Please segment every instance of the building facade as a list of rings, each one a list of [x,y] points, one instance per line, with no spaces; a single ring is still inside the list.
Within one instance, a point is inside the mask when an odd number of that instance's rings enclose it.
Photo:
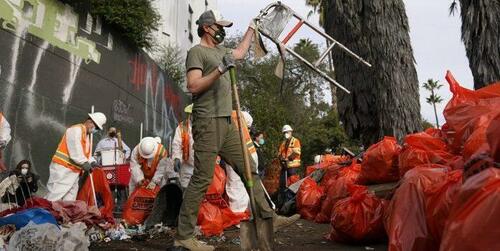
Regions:
[[[195,44],[199,43],[200,39],[197,35],[197,26],[195,22],[202,13],[207,10],[217,10],[217,0],[154,0],[153,5],[158,11],[162,18],[160,26],[155,35],[156,43],[160,46],[171,46],[179,48],[183,56]]]

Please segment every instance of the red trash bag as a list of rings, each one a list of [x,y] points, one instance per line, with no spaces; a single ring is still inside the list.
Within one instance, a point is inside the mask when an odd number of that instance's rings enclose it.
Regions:
[[[337,178],[337,176],[339,172],[342,167],[341,165],[333,165],[324,170],[326,171],[325,172],[321,180],[320,185],[325,189],[323,190],[328,191],[329,187],[334,183]]]
[[[296,202],[297,210],[302,217],[303,218],[309,220],[314,220],[315,217],[320,208],[322,199],[324,194],[324,191],[322,187],[317,185],[315,181],[309,177],[303,181],[298,191],[296,198]]]
[[[206,195],[210,195],[213,194],[217,195],[221,195],[225,192],[226,178],[226,174],[224,170],[220,165],[216,164],[215,166],[213,178],[211,183],[207,190]]]
[[[500,114],[499,114],[494,118],[493,117],[492,121],[487,129],[486,134],[488,136],[486,136],[490,150],[490,154],[494,161],[500,163],[500,129],[499,131],[500,125]]]
[[[398,162],[397,158],[402,148],[397,143],[395,137],[384,137],[384,139],[368,148],[363,157],[363,161],[361,165],[361,178],[368,183],[373,183],[377,184],[390,182],[399,180],[399,171],[397,167]]]
[[[497,226],[500,221],[500,169],[494,168],[489,168],[467,179],[460,189],[452,206],[446,225],[441,242],[440,250],[466,251],[477,250],[500,250],[500,228]]]
[[[472,156],[483,153],[485,154],[489,154],[491,150],[488,141],[487,134],[487,130],[495,118],[499,118],[500,110],[498,111],[489,113],[478,118],[477,118],[476,122],[474,126],[474,130],[465,142],[463,150],[463,156],[466,163]],[[500,130],[500,127],[495,129]]]
[[[456,160],[456,156],[444,151],[440,150],[427,150],[421,149],[417,147],[411,146],[406,146],[400,154],[398,159],[399,165],[399,173],[402,178],[406,172],[418,166],[434,164],[449,165],[451,166]]]
[[[130,225],[136,225],[143,224],[144,222],[151,212],[153,207],[156,196],[161,187],[157,186],[152,190],[146,188],[147,184],[143,184],[142,186],[138,186],[129,197],[124,207],[122,216],[126,223]]]
[[[99,168],[95,168],[91,173],[93,180],[96,196],[98,203],[98,208],[104,218],[111,222],[114,222],[113,214],[114,206],[114,199],[108,183],[106,177],[105,172]],[[95,206],[94,197],[90,180],[90,175],[85,181],[83,185],[80,189],[77,196],[76,200],[80,200],[86,202],[88,206]]]
[[[409,171],[403,178],[400,186],[396,191],[386,211],[384,224],[389,238],[388,251],[423,250],[437,250],[433,242],[426,224],[425,197],[424,190],[445,179],[448,168],[416,168]]]
[[[462,178],[463,170],[455,170],[447,173],[444,179],[425,190],[426,219],[429,232],[432,238],[435,243],[435,247],[438,247],[444,230],[445,224],[450,212],[451,207],[462,184]]]
[[[479,117],[488,113],[498,111],[498,107],[500,106],[500,84],[499,82],[489,85],[477,90],[471,90],[461,87],[448,70],[446,78],[450,86],[450,90],[453,94],[453,96],[446,106],[443,112],[445,118],[448,126],[454,133],[452,136],[452,147],[456,152],[460,152],[464,142],[465,142],[474,131],[474,127]]]
[[[329,223],[331,220],[332,209],[336,202],[347,197],[351,195],[350,190],[361,189],[367,187],[360,185],[356,185],[346,177],[342,178],[336,179],[334,183],[328,189],[324,200],[322,201],[320,211],[317,215],[314,220],[317,223]],[[347,188],[354,187],[351,189]]]
[[[336,177],[337,179],[343,177],[347,178],[351,183],[360,184],[364,184],[364,182],[360,176],[361,170],[361,164],[356,163],[356,161],[352,161],[354,162],[349,166],[340,169]]]
[[[208,237],[210,236],[219,235],[223,232],[224,228],[224,217],[223,213],[221,209],[218,205],[215,205],[210,202],[205,200],[201,204],[198,215],[197,222],[203,235]]]
[[[420,132],[422,133],[416,133],[407,135],[404,140],[405,145],[407,145],[421,149],[433,151],[431,150],[438,150],[447,151],[447,147],[445,142],[443,140],[434,137],[424,132]]]
[[[352,196],[338,201],[333,208],[331,218],[331,224],[332,228],[329,239],[334,241],[348,243],[354,243],[378,241],[384,240],[386,236],[383,223],[383,218],[386,204],[383,200],[368,192],[366,187],[349,187],[355,191],[351,191]]]

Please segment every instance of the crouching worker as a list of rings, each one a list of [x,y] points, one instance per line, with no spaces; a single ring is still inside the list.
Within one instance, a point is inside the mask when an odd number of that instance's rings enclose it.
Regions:
[[[106,116],[102,113],[96,112],[94,113],[89,113],[87,118],[83,123],[74,125],[67,129],[57,148],[56,152],[53,157],[50,166],[49,179],[47,185],[48,192],[46,196],[46,200],[53,201],[61,200],[68,201],[77,200],[79,176],[84,172],[88,172],[98,165],[91,156],[90,134],[94,133],[98,130],[102,130],[103,126],[106,122]]]
[[[131,194],[134,191],[136,187],[140,186],[147,182],[147,189],[153,190],[157,185],[161,185],[164,176],[169,163],[167,157],[168,153],[161,143],[160,138],[144,137],[140,142],[132,151],[130,164],[131,170],[131,177],[129,185],[129,190]]]
[[[10,172],[9,176],[15,175],[20,186],[15,190],[15,195],[8,194],[2,199],[4,203],[7,202],[16,202],[19,206],[23,206],[25,203],[25,201],[32,197],[37,191],[38,187],[37,183],[39,179],[38,175],[34,174],[31,170],[31,162],[28,160],[22,160],[17,164],[16,169]]]

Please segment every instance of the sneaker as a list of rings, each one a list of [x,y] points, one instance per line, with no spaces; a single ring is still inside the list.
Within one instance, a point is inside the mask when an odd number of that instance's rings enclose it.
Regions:
[[[291,225],[300,219],[300,215],[299,214],[295,214],[289,217],[287,217],[281,216],[276,214],[273,218],[273,230],[275,233],[280,230]]]
[[[189,250],[194,251],[212,251],[216,248],[215,247],[204,243],[200,241],[193,237],[192,238],[184,240],[174,240],[174,247],[183,247]]]

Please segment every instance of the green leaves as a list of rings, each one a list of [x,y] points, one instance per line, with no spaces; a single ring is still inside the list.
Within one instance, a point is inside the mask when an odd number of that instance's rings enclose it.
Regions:
[[[90,13],[94,16],[100,16],[104,22],[115,27],[116,29],[136,47],[150,49],[153,45],[153,38],[152,31],[158,28],[161,17],[151,5],[151,0],[71,0],[61,0],[76,8],[83,7],[89,7]]]

